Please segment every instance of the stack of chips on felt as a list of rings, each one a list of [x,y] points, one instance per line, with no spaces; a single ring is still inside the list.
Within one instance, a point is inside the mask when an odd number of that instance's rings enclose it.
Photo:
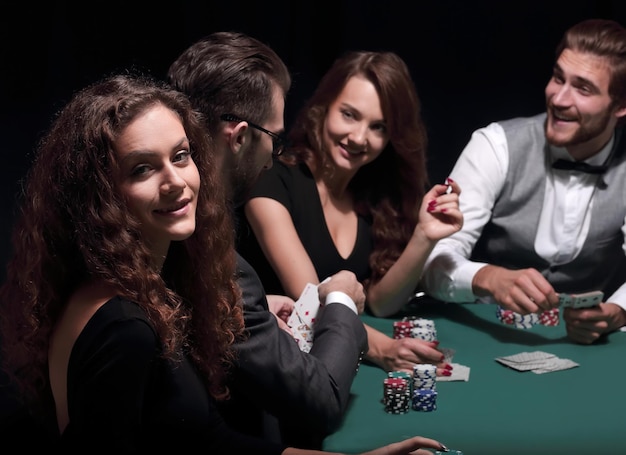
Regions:
[[[386,413],[400,414],[408,412],[410,408],[417,411],[432,411],[436,410],[436,401],[438,393],[436,390],[436,366],[431,364],[416,364],[413,369],[413,374],[403,371],[396,371],[388,372],[388,376],[384,381],[384,388],[383,401]]]
[[[384,381],[384,392],[383,401],[386,412],[398,414],[407,412],[410,408],[420,411],[432,411],[436,409],[436,400],[437,396],[436,385],[436,366],[431,364],[416,364],[413,368],[413,374],[401,371],[393,371],[388,373],[388,377]],[[401,320],[393,323],[393,339],[410,338],[419,338],[426,341],[435,341],[437,337],[434,321],[428,319],[412,317],[405,317]]]
[[[394,321],[394,331],[393,338],[398,339],[408,337],[421,339],[427,341],[434,341],[437,337],[434,321],[428,319],[411,317],[406,317],[399,321]]]
[[[499,320],[503,323],[514,326],[517,328],[528,329],[537,324],[541,324],[547,326],[555,326],[559,324],[559,308],[544,311],[540,313],[534,313],[523,315],[513,311],[505,309],[498,305],[496,314]]]
[[[388,373],[388,377],[384,381],[384,388],[383,401],[386,413],[399,414],[408,412],[411,404],[412,384],[412,379],[410,373],[402,371],[393,371]]]
[[[436,366],[431,364],[416,364],[413,368],[413,382],[412,405],[412,410],[423,411],[432,411],[436,410],[436,401],[437,397],[436,384]]]

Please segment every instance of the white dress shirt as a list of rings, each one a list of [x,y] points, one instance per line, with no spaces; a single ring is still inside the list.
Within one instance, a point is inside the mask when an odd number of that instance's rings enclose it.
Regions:
[[[438,242],[425,265],[422,283],[426,292],[438,299],[450,302],[475,302],[477,298],[472,291],[472,283],[475,273],[486,264],[468,260],[485,224],[490,220],[493,207],[507,176],[509,157],[507,142],[504,131],[498,123],[494,123],[475,131],[449,176],[461,186],[459,205],[464,217],[463,229],[453,235]],[[535,252],[551,264],[557,265],[569,262],[579,254],[588,233],[596,179],[602,177],[585,173],[555,170],[546,177],[544,201],[534,244]],[[601,165],[607,159],[614,142],[614,138],[599,152],[585,162],[594,165]],[[610,296],[605,296],[604,301],[615,303],[626,309],[626,283]],[[554,158],[573,159],[564,148],[550,147]],[[626,255],[626,218],[621,228],[625,240],[621,247]],[[430,266],[434,259],[444,254],[446,261],[438,260],[435,268]]]

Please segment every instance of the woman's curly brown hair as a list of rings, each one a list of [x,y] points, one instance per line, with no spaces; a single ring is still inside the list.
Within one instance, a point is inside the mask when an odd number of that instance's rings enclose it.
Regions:
[[[138,75],[116,75],[79,91],[59,113],[38,146],[36,158],[28,174],[21,196],[21,207],[13,233],[13,252],[7,268],[7,278],[0,292],[4,366],[29,403],[46,396],[48,384],[48,351],[51,332],[70,295],[80,284],[93,278],[115,286],[120,295],[137,303],[144,309],[161,339],[164,355],[174,362],[183,351],[188,353],[204,376],[210,393],[218,398],[228,395],[223,379],[234,358],[230,346],[244,332],[239,290],[234,280],[235,263],[232,219],[227,207],[219,170],[210,151],[210,141],[203,129],[201,120],[184,95],[160,83]],[[114,149],[116,140],[130,122],[155,105],[162,105],[177,113],[189,138],[201,179],[198,197],[196,231],[186,240],[173,243],[161,273],[151,263],[151,255],[142,240],[138,222],[128,210],[114,179],[117,166]]]
[[[363,283],[365,287],[380,280],[404,250],[417,223],[420,204],[428,185],[426,165],[427,133],[420,114],[421,106],[407,66],[399,56],[392,52],[352,51],[337,59],[321,80],[314,93],[299,113],[289,134],[290,149],[280,157],[283,162],[291,164],[301,161],[312,163],[314,167],[331,172],[329,159],[322,139],[325,118],[329,107],[339,95],[350,78],[356,76],[364,77],[374,85],[380,98],[381,106],[389,137],[389,143],[378,158],[360,169],[350,183],[349,188],[353,195],[358,213],[372,221],[373,249],[369,259],[371,277]]]

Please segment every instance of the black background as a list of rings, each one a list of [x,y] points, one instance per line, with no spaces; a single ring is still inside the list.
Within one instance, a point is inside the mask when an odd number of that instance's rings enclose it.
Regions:
[[[537,113],[544,108],[543,90],[551,72],[555,46],[565,29],[582,19],[594,17],[612,18],[626,25],[626,1],[537,1],[388,0],[282,1],[207,1],[141,2],[111,0],[86,2],[49,2],[39,5],[28,2],[5,3],[5,12],[0,16],[1,88],[0,150],[2,154],[0,259],[4,265],[10,248],[9,234],[18,184],[30,162],[35,144],[55,113],[75,91],[106,74],[134,67],[163,78],[170,63],[188,46],[202,36],[218,30],[241,30],[272,46],[292,71],[294,82],[287,104],[285,120],[288,127],[297,109],[312,91],[322,74],[340,53],[353,49],[395,50],[408,64],[421,98],[430,141],[428,166],[432,182],[442,181],[474,129],[500,119]]]
[[[75,91],[106,74],[134,67],[163,78],[170,63],[188,46],[202,36],[221,29],[243,31],[270,45],[286,62],[293,75],[293,86],[287,102],[285,121],[288,128],[295,112],[336,56],[349,49],[394,50],[407,62],[418,90],[429,135],[429,171],[432,182],[443,180],[473,130],[495,120],[538,113],[544,108],[544,88],[551,73],[555,47],[564,30],[578,21],[593,17],[612,18],[626,26],[626,4],[623,0],[569,1],[488,1],[416,0],[358,1],[354,0],[316,1],[188,1],[140,2],[111,0],[75,2],[5,2],[0,13],[0,121],[1,185],[0,259],[4,265],[11,247],[9,237],[16,193],[31,159],[35,144],[55,113]]]

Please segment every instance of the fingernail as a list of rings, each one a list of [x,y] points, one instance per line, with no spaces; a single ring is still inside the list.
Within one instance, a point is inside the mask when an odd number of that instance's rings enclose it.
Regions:
[[[431,200],[430,202],[429,200],[428,206],[435,206],[437,202],[436,200]]]
[[[452,365],[448,364],[447,364],[443,367],[447,370],[451,370],[453,369]]]
[[[448,184],[449,183],[454,183],[454,180],[449,177],[447,179]]]
[[[445,370],[441,373],[445,376],[451,376],[452,374],[450,370]]]
[[[445,360],[445,356],[443,355],[442,355],[439,361],[441,362]]]
[[[440,443],[440,450],[446,452],[447,452],[451,449],[448,449],[445,445]]]
[[[441,209],[441,212],[445,212],[444,213],[448,211],[446,210],[448,209],[445,208]]]
[[[432,342],[434,346],[438,346],[440,342],[437,340],[436,340],[432,341]]]

